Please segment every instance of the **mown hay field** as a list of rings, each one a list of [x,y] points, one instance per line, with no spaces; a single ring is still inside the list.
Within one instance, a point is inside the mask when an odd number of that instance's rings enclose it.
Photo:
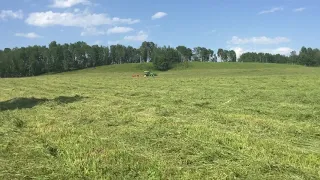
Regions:
[[[154,78],[133,78],[132,74],[141,73],[150,66],[132,64],[114,65],[58,74],[40,76],[36,77],[0,79],[0,179],[218,179],[320,179],[320,69],[289,65],[233,63],[191,63],[188,68],[181,67],[165,72],[157,72],[158,76]]]

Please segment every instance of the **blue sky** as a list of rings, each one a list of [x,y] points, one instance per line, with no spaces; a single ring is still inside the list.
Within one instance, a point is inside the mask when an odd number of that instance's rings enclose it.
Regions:
[[[152,41],[160,45],[168,45],[172,46],[185,45],[191,48],[198,46],[202,46],[213,49],[216,53],[218,48],[233,49],[239,54],[248,51],[254,51],[287,54],[293,50],[298,50],[303,46],[319,48],[320,28],[318,21],[320,4],[320,0],[199,0],[195,1],[169,0],[154,1],[148,0],[11,0],[2,2],[0,8],[0,49],[33,45],[47,45],[54,40],[60,43],[72,43],[78,41],[84,41],[91,45],[96,44],[108,46],[117,43],[139,47],[142,41]]]

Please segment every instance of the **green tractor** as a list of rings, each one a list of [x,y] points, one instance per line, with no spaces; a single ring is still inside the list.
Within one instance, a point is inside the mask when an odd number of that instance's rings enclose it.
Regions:
[[[144,71],[144,77],[153,77],[158,75],[154,73],[149,71]]]

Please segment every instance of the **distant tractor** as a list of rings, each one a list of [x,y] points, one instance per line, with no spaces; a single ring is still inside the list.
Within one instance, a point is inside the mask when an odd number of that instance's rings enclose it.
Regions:
[[[158,76],[154,73],[149,71],[144,71],[144,77],[151,77]]]
[[[149,71],[144,71],[144,77],[153,77],[157,76],[157,74]],[[138,78],[143,76],[139,74],[133,74],[132,77],[138,77]]]

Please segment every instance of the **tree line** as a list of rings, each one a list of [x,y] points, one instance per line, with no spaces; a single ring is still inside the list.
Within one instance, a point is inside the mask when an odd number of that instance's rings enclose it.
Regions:
[[[177,48],[167,47],[158,47],[154,42],[143,42],[139,48],[135,48],[131,46],[125,46],[120,44],[108,46],[89,45],[86,43],[81,41],[69,44],[58,44],[55,40],[47,46],[32,46],[17,48],[5,48],[4,50],[0,50],[0,77],[17,77],[34,76],[49,73],[62,72],[87,68],[105,65],[129,63],[136,63],[153,62],[158,70],[166,70],[172,67],[174,63],[189,61],[216,61],[213,50],[202,47],[198,47],[191,49],[184,46],[178,46]]]
[[[58,44],[55,40],[47,46],[32,46],[0,50],[0,77],[17,77],[34,76],[49,73],[62,72],[87,68],[105,65],[129,63],[136,63],[153,62],[154,67],[159,70],[167,70],[171,68],[177,63],[193,61],[208,62],[237,62],[237,57],[235,51],[229,50],[218,49],[217,53],[210,49],[203,47],[196,47],[192,49],[184,46],[172,47],[169,46],[159,47],[153,42],[143,42],[139,48],[135,48],[131,46],[125,46],[120,44],[108,46],[90,45],[81,41],[75,43],[65,44]],[[310,66],[320,66],[320,54],[319,49],[312,49],[303,47],[298,56],[296,52],[292,52],[290,56],[285,56],[278,54],[274,55],[266,53],[244,53],[238,60],[238,62],[250,62],[273,63],[285,63],[300,64]]]
[[[294,64],[308,66],[320,66],[320,50],[316,48],[317,49],[302,47],[298,55],[296,51],[292,51],[289,56],[286,56],[278,54],[272,55],[274,54],[266,53],[262,53],[250,52],[242,54],[238,60],[240,62],[247,62],[268,63],[275,63],[290,64]]]

